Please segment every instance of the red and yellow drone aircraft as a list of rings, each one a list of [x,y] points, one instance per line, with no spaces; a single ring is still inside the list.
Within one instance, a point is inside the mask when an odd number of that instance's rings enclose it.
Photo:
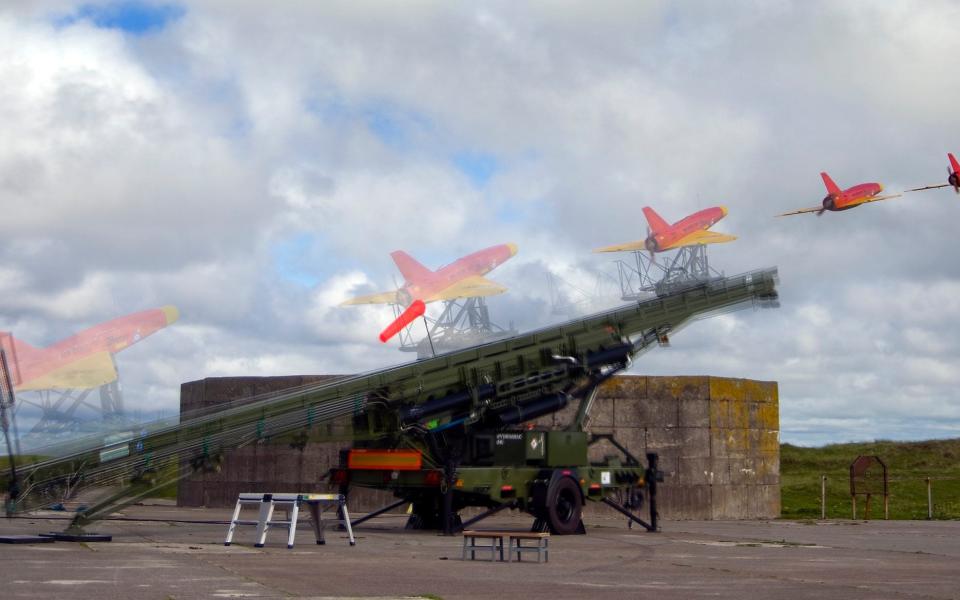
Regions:
[[[177,309],[171,305],[126,315],[92,327],[45,348],[37,348],[4,332],[0,333],[0,344],[6,355],[15,389],[19,391],[63,389],[90,389],[113,382],[118,376],[113,359],[113,355],[174,322],[180,317]]]
[[[707,231],[708,229],[728,214],[728,209],[722,205],[705,209],[688,216],[671,225],[650,207],[643,207],[643,211],[648,223],[648,236],[643,240],[595,249],[594,252],[612,252],[646,250],[653,254],[683,247],[726,242],[737,240],[736,236]]]
[[[960,163],[952,153],[947,154],[950,165],[947,167],[948,179],[946,184],[933,185],[907,190],[907,192],[911,192],[948,187],[953,187],[956,193],[960,195]]]
[[[821,176],[828,191],[828,195],[823,200],[821,206],[801,209],[777,215],[778,217],[815,212],[819,217],[826,211],[841,211],[851,209],[866,203],[895,198],[901,196],[901,194],[888,195],[884,196],[879,195],[883,190],[883,186],[878,183],[863,183],[849,188],[845,190],[841,190],[826,172],[821,172]]]
[[[377,304],[395,304],[409,308],[381,334],[381,340],[385,341],[423,313],[426,303],[467,298],[491,296],[505,292],[506,288],[482,276],[516,255],[517,245],[509,243],[486,248],[461,258],[435,271],[430,270],[403,251],[392,252],[391,256],[405,280],[404,285],[394,291],[362,296],[345,301],[340,305]]]

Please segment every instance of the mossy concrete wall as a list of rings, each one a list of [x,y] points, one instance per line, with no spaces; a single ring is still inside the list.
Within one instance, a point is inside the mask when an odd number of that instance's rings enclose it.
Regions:
[[[660,458],[660,467],[667,475],[659,494],[661,516],[668,519],[732,519],[777,518],[780,512],[779,443],[779,412],[777,383],[714,377],[664,377],[622,376],[611,379],[602,386],[594,403],[587,429],[594,433],[610,433],[640,459],[648,452],[657,452]],[[577,408],[572,406],[539,423],[549,427],[564,427],[573,417]],[[591,449],[591,460],[598,460],[617,451],[604,441]]]
[[[603,384],[592,407],[587,429],[595,433],[610,433],[642,461],[647,452],[658,452],[666,479],[659,489],[660,513],[664,519],[737,519],[776,518],[780,512],[779,469],[779,409],[776,383],[713,377],[673,377],[619,376]],[[254,445],[229,453],[219,473],[201,473],[180,482],[177,502],[183,506],[233,506],[238,493],[252,491],[295,492],[316,491],[326,486],[317,483],[322,475],[338,462],[339,451],[350,444],[345,442],[309,442],[302,451],[286,445]],[[327,379],[323,376],[253,378],[212,378],[183,384],[181,391],[181,412],[189,411]],[[364,511],[385,505],[394,499],[387,493],[370,490],[351,491],[351,510]],[[578,409],[573,404],[565,410],[538,420],[537,425],[550,428],[566,426]],[[343,418],[328,424],[327,434],[349,439],[350,418]],[[618,452],[605,441],[590,447],[592,461]],[[588,502],[588,510],[610,514],[608,508]]]
[[[337,438],[342,441],[328,442],[308,442],[302,450],[285,443],[269,444],[254,444],[229,452],[217,472],[201,472],[179,482],[177,500],[179,506],[197,506],[220,507],[235,505],[238,494],[248,492],[314,492],[327,490],[326,483],[318,483],[331,467],[338,464],[340,450],[348,447],[352,425],[350,416],[326,422],[317,433],[328,438]],[[186,383],[181,386],[181,415],[220,405],[336,378],[338,376],[287,376],[283,377],[238,377],[212,378]],[[385,505],[394,500],[392,494],[375,490],[359,489],[351,492],[351,509],[362,511]]]

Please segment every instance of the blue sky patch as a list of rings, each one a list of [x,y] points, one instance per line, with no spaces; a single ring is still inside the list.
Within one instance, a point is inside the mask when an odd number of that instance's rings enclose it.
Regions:
[[[454,155],[452,160],[457,169],[466,175],[477,187],[481,187],[485,186],[498,169],[498,162],[494,156],[486,153],[468,152],[461,152]]]
[[[522,223],[527,216],[526,211],[520,209],[516,204],[507,203],[497,209],[495,214],[495,218],[498,223],[507,223],[511,224]]]
[[[382,99],[372,99],[349,101],[343,97],[335,90],[321,88],[304,99],[304,105],[307,110],[328,124],[361,123],[386,146],[398,150],[407,151],[412,149],[424,136],[433,133],[434,126],[431,120],[423,114],[390,101]]]
[[[508,224],[522,224],[537,219],[543,220],[543,215],[548,215],[552,213],[547,208],[544,199],[518,201],[507,198],[501,198],[494,214],[497,223]]]
[[[321,279],[313,260],[318,254],[318,247],[322,241],[318,236],[308,233],[303,233],[292,238],[280,241],[273,245],[272,252],[274,268],[278,275],[282,278],[305,287],[312,287],[318,284]]]
[[[365,119],[368,127],[381,141],[390,146],[397,147],[403,145],[406,140],[406,134],[398,119],[387,110],[375,109],[371,109],[365,113]]]
[[[142,35],[159,31],[165,28],[168,24],[181,18],[186,12],[183,7],[173,4],[163,4],[135,1],[120,1],[101,4],[83,4],[73,14],[57,19],[54,24],[59,27],[67,27],[79,21],[89,21],[98,28],[109,29],[117,29],[133,35]]]
[[[343,123],[348,121],[351,116],[350,108],[341,96],[335,91],[323,89],[309,95],[305,98],[304,105],[307,111],[317,116],[323,121],[327,123]]]
[[[368,128],[385,144],[395,149],[408,150],[414,146],[418,137],[435,133],[433,122],[425,115],[409,108],[402,107],[388,101],[366,103],[361,110],[362,116]]]

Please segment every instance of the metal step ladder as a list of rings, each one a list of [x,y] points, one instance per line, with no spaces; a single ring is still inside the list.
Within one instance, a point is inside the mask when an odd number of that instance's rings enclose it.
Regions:
[[[240,493],[228,530],[224,545],[230,547],[237,525],[256,525],[257,529],[254,547],[264,547],[268,530],[275,525],[287,528],[287,549],[293,549],[297,524],[301,505],[306,504],[309,510],[310,518],[318,546],[325,544],[324,531],[328,523],[335,523],[343,526],[347,530],[350,546],[356,544],[346,504],[346,498],[341,494],[255,493]],[[254,520],[240,518],[242,508],[258,506],[258,518]],[[324,511],[331,508],[337,511],[337,517],[324,521],[322,517]],[[285,511],[286,519],[274,519],[274,511],[278,508]]]

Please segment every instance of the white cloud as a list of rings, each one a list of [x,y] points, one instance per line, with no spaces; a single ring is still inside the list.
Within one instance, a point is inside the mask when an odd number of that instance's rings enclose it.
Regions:
[[[828,169],[840,183],[879,179],[891,189],[942,181],[945,152],[957,141],[960,78],[949,77],[949,60],[960,54],[957,6],[952,2],[810,3],[610,3],[588,9],[575,3],[386,4],[297,2],[269,12],[256,2],[214,0],[192,4],[174,25],[138,38],[81,21],[56,28],[51,23],[79,2],[6,3],[0,15],[0,108],[0,326],[51,341],[94,322],[150,306],[175,303],[183,316],[169,331],[121,355],[128,390],[142,389],[145,405],[172,406],[179,381],[208,375],[362,371],[407,358],[374,337],[392,316],[387,308],[334,306],[348,294],[386,290],[394,277],[387,253],[403,247],[432,268],[495,242],[516,241],[521,253],[490,276],[512,290],[490,301],[494,320],[526,328],[551,322],[547,272],[564,280],[569,300],[591,310],[605,304],[615,264],[590,248],[643,237],[646,227],[640,209],[649,203],[671,221],[704,206],[723,202],[732,212],[717,228],[738,235],[739,241],[711,249],[711,265],[730,274],[776,263],[782,278],[780,312],[743,313],[696,323],[638,361],[635,372],[713,374],[779,380],[785,441],[819,441],[877,436],[920,437],[958,431],[960,403],[950,365],[958,361],[960,268],[954,260],[956,204],[948,193],[931,192],[822,217],[771,219],[778,212],[817,204],[824,193],[817,172]],[[275,248],[300,235],[310,236],[300,268],[319,283],[310,288],[279,273]],[[478,186],[453,160],[464,152],[493,158],[491,179]]]
[[[483,209],[481,196],[453,173],[432,165],[411,165],[401,169],[373,172],[368,169],[346,171],[330,177],[288,168],[281,169],[271,180],[271,192],[284,199],[290,213],[281,217],[288,221],[296,221],[300,227],[323,235],[338,253],[369,258],[374,254],[382,256],[392,250],[418,241],[441,247],[453,243],[463,235],[470,222],[470,215],[480,213]],[[430,232],[424,240],[423,232]]]

